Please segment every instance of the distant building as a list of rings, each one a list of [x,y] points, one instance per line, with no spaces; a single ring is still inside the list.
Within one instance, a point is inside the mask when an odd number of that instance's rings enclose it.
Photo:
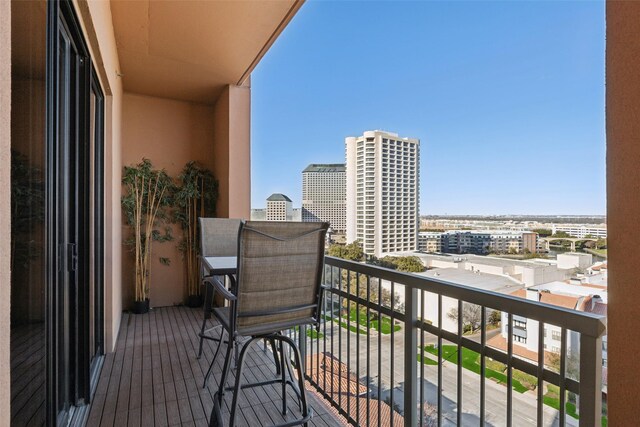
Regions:
[[[363,136],[346,138],[346,206],[347,210],[346,223],[347,242],[360,241],[366,254],[379,257],[389,254],[405,251],[414,251],[418,248],[419,202],[419,140],[412,138],[402,138],[396,133],[375,130],[364,132]]]
[[[311,164],[302,171],[302,221],[307,222],[321,221],[329,223],[334,232],[343,234],[346,230],[346,168],[344,164]]]
[[[563,269],[572,269],[576,268],[582,270],[589,268],[593,263],[593,258],[591,254],[574,252],[569,252],[567,253],[562,253],[557,255],[558,268]]]
[[[570,309],[606,316],[607,312],[607,286],[587,284],[577,285],[556,281],[515,291],[511,295],[525,299],[541,302]],[[539,322],[521,316],[513,315],[513,342],[514,354],[533,360],[537,360],[538,348],[541,347],[545,353],[561,353],[562,331],[560,327],[550,324],[545,324],[543,334],[544,343],[539,347]],[[506,351],[508,332],[508,314],[503,312],[501,318],[501,334],[489,340],[487,344]],[[580,346],[580,335],[572,331],[567,331],[567,354],[578,355]],[[603,367],[607,368],[607,339],[606,335],[602,338],[603,352]]]
[[[538,247],[537,238],[537,233],[524,231],[492,230],[453,230],[444,232],[420,232],[418,236],[419,250],[426,252],[437,252],[463,254],[507,253],[511,252],[522,253],[526,251],[533,253],[537,252]]]
[[[297,222],[302,222],[302,217],[304,209],[302,208],[293,208],[292,211],[292,215],[290,221]]]
[[[418,250],[422,252],[431,253],[442,252],[442,232],[418,232]]]
[[[264,208],[260,208],[258,209],[251,209],[250,218],[250,220],[255,221],[265,221],[266,219],[266,209]]]
[[[291,221],[293,217],[293,208],[291,199],[285,195],[280,193],[275,193],[267,198],[266,219],[268,221]]]
[[[602,226],[592,225],[566,224],[554,224],[552,227],[552,233],[555,234],[559,232],[564,232],[571,236],[578,238],[584,238],[588,236],[595,238],[607,238],[607,229],[606,225]]]

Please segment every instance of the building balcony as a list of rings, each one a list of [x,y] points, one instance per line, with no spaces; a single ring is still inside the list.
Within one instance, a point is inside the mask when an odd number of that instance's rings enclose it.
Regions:
[[[288,332],[299,344],[303,357],[310,400],[315,414],[310,425],[319,426],[356,425],[369,426],[457,424],[518,425],[578,425],[591,425],[600,420],[602,404],[602,337],[605,333],[605,321],[602,317],[349,261],[326,256],[324,310],[319,330],[303,329]],[[86,425],[171,425],[176,424],[207,425],[222,366],[222,356],[217,360],[206,388],[202,388],[203,379],[217,344],[207,341],[202,359],[196,358],[202,311],[183,307],[164,307],[143,315],[124,315],[115,351],[106,355]],[[285,422],[296,416],[296,404],[290,403],[291,414],[285,418],[278,412],[280,391],[270,386],[268,390],[252,389],[241,392],[239,425],[266,425]],[[513,338],[519,330],[515,322],[527,319],[558,327],[565,338],[560,345],[559,364],[554,365],[544,350],[544,327],[538,327],[538,352],[527,350]],[[246,381],[262,380],[275,373],[270,351],[255,345],[246,375]],[[509,325],[490,325],[492,311],[502,312]],[[468,307],[475,307],[480,314],[471,320]],[[231,397],[228,392],[223,417],[227,416]],[[464,314],[458,318],[451,315],[452,308]],[[567,338],[579,335],[579,346]],[[470,322],[476,332],[464,333]]]

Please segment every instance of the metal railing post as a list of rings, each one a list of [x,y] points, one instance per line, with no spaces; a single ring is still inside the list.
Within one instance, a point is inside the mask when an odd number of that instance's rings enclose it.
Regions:
[[[417,412],[418,402],[418,394],[417,349],[418,344],[417,333],[417,311],[418,291],[415,287],[406,285],[405,290],[405,315],[404,336],[405,340],[404,357],[404,425],[410,427],[417,426],[418,422]]]
[[[581,334],[580,343],[580,349],[579,408],[580,424],[590,426],[601,425],[602,409],[602,339],[589,336],[585,334]]]

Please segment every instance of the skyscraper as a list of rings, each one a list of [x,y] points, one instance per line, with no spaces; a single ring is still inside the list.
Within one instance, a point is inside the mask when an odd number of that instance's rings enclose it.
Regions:
[[[306,222],[319,221],[329,222],[334,232],[344,233],[346,229],[346,169],[344,164],[311,164],[302,171],[302,221]]]
[[[347,183],[346,188],[347,204],[347,242],[360,241],[366,254],[381,257],[391,253],[416,250],[419,218],[419,140],[412,138],[402,138],[396,133],[375,130],[366,132],[360,137],[346,137],[346,171]]]

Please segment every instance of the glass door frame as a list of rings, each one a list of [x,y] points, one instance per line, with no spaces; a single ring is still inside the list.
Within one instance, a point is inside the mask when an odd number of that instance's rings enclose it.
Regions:
[[[46,389],[47,425],[66,424],[83,412],[77,410],[90,402],[100,368],[104,345],[104,300],[103,296],[104,232],[104,97],[94,70],[78,19],[70,0],[48,0],[47,11],[46,111],[46,204],[45,211],[46,233],[46,258],[45,262],[47,385]],[[92,93],[96,98],[93,160],[91,155],[90,114],[90,97]],[[66,40],[74,47],[67,59],[68,70],[61,70],[60,56],[61,40]],[[94,277],[91,278],[89,242],[94,239]],[[94,323],[90,322],[90,304],[95,304]],[[90,349],[91,328],[95,336],[96,348]],[[92,191],[94,203],[93,211],[94,225],[90,224]],[[89,301],[91,282],[94,287],[94,301]],[[93,171],[94,184],[92,189],[89,180]],[[93,349],[97,356],[91,359]]]

